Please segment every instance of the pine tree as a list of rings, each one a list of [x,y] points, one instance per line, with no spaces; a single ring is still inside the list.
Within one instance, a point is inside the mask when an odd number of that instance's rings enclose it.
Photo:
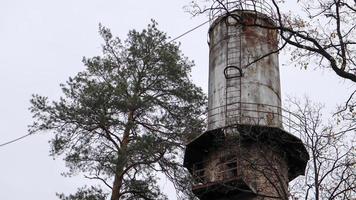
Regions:
[[[157,184],[157,173],[163,173],[172,181],[182,198],[189,194],[188,177],[181,164],[182,151],[186,140],[201,132],[204,126],[202,115],[205,111],[206,98],[201,89],[193,84],[190,78],[190,73],[194,63],[182,54],[177,43],[167,42],[169,37],[157,28],[157,23],[153,21],[147,28],[140,32],[133,30],[128,33],[127,39],[123,42],[117,37],[113,37],[110,30],[104,26],[99,26],[99,32],[104,40],[102,56],[82,59],[86,69],[68,80],[65,84],[61,84],[62,96],[59,100],[49,101],[48,97],[33,95],[30,109],[33,114],[34,121],[29,131],[34,132],[50,131],[54,136],[50,143],[52,156],[63,156],[69,170],[65,174],[70,176],[82,173],[89,179],[95,179],[107,186],[107,190],[94,186],[79,188],[77,193],[69,196],[58,194],[61,200],[106,199],[111,195],[111,200],[128,199],[167,199],[166,195],[161,192]]]

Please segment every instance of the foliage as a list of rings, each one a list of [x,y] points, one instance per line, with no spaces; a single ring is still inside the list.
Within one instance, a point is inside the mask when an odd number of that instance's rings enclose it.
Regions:
[[[32,106],[30,109],[36,122],[30,128],[30,132],[49,131],[55,135],[50,143],[52,156],[63,156],[69,170],[64,175],[71,176],[84,173],[86,178],[100,181],[111,191],[111,200],[128,199],[167,199],[157,185],[157,173],[163,173],[172,181],[178,191],[178,195],[184,198],[191,193],[186,181],[189,177],[181,165],[182,148],[185,141],[196,134],[201,132],[204,126],[202,115],[205,111],[206,98],[201,90],[191,82],[189,73],[194,64],[183,56],[176,43],[167,43],[168,38],[166,34],[158,30],[156,22],[152,21],[147,28],[140,32],[133,30],[128,33],[127,39],[123,42],[118,37],[113,37],[109,29],[100,25],[99,32],[104,40],[102,56],[82,59],[86,69],[68,80],[65,84],[61,84],[63,95],[59,100],[49,102],[48,97],[36,95],[31,99]],[[89,190],[79,189],[77,194],[68,196],[58,195],[62,200],[83,199],[104,199],[105,195],[97,195],[103,191],[92,189],[93,195]]]
[[[79,189],[78,190],[74,195],[65,196],[64,194],[57,194],[57,198],[58,197],[62,200],[105,200],[107,196],[107,194],[101,189],[92,186],[89,188],[84,187]]]

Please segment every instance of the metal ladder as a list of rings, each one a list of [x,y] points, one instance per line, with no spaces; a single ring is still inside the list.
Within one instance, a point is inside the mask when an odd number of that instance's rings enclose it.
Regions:
[[[241,29],[236,25],[231,25],[227,24],[227,31],[226,66],[224,70],[224,74],[226,79],[225,98],[225,126],[231,126],[237,124],[241,122],[241,79],[242,75],[241,60],[242,56],[241,49]]]

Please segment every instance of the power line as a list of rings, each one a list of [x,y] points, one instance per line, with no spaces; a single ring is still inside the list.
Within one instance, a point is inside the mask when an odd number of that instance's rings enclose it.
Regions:
[[[15,142],[25,138],[33,134],[31,133],[24,135],[15,139],[9,141],[2,144],[0,144],[0,147],[2,147]]]
[[[171,43],[184,36],[188,34],[201,27],[211,21],[209,20],[206,21],[191,29],[190,29],[187,31],[168,41],[167,44]],[[157,45],[153,47],[153,50],[143,57],[140,59],[144,59],[147,58],[147,57],[152,55],[153,52],[159,48],[159,45]],[[163,41],[162,39],[161,43]]]
[[[178,36],[174,38],[167,42],[170,43],[184,36],[197,29],[201,27],[211,21],[209,20],[207,21],[206,21],[195,27],[189,30]]]
[[[188,34],[201,27],[211,21],[209,20],[207,21],[206,21],[191,29],[190,29],[187,31],[168,41],[168,43],[171,43],[184,36]],[[18,141],[23,139],[31,135],[32,135],[32,133],[28,133],[30,134],[27,134],[17,138],[4,143],[0,144],[0,147],[2,147]],[[158,46],[155,48],[156,49]]]

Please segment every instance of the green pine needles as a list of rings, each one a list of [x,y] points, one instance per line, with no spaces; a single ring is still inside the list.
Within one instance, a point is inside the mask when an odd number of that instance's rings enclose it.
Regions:
[[[123,42],[118,38],[113,36],[108,28],[99,25],[99,32],[104,40],[102,56],[82,59],[86,69],[68,80],[65,84],[61,84],[63,95],[59,100],[49,101],[47,97],[36,95],[31,99],[31,109],[35,122],[31,125],[30,132],[50,131],[54,135],[51,141],[51,155],[56,156],[63,156],[69,170],[64,175],[72,176],[80,173],[89,179],[96,179],[104,188],[93,186],[80,188],[77,193],[67,196],[63,194],[56,195],[63,200],[102,200],[110,198],[112,200],[167,199],[166,195],[161,192],[157,182],[157,174],[163,174],[172,181],[178,192],[178,196],[187,200],[191,194],[189,184],[189,176],[182,166],[182,151],[187,140],[202,132],[205,126],[204,115],[206,108],[206,98],[201,89],[193,84],[190,78],[190,73],[194,63],[182,54],[177,43],[169,43],[167,35],[157,28],[157,23],[153,21],[147,28],[140,32],[133,30],[128,33],[127,39]]]

